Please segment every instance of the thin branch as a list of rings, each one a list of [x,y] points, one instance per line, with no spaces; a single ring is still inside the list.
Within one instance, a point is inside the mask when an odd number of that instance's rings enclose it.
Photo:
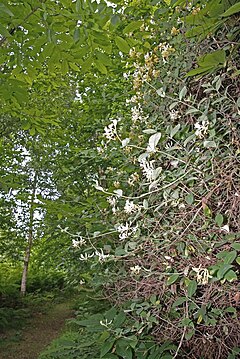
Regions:
[[[18,28],[18,27],[23,25],[28,19],[30,17],[40,8],[40,5],[32,9],[32,11],[17,25],[12,28],[9,32],[10,35],[14,35],[14,34]],[[0,41],[0,47],[2,47],[6,41],[7,39],[7,38],[5,35]],[[42,0],[40,1],[41,5],[46,2],[46,0]]]

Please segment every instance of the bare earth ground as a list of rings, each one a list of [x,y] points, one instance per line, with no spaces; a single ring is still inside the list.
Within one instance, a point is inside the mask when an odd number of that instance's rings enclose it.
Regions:
[[[21,331],[11,330],[6,335],[6,342],[0,346],[0,359],[37,359],[39,354],[49,345],[51,341],[60,335],[65,323],[65,320],[72,317],[74,312],[71,308],[72,302],[65,302],[63,303],[57,304],[45,314],[37,314],[32,317],[27,325]]]

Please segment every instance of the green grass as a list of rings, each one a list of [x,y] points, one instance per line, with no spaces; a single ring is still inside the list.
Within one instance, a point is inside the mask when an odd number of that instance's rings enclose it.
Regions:
[[[51,343],[47,349],[40,354],[39,359],[60,359],[64,358],[71,359],[99,359],[100,355],[99,347],[97,341],[96,334],[90,333],[84,328],[79,328],[79,326],[74,323],[74,319],[67,322],[65,330],[63,334]],[[108,303],[105,301],[97,298],[91,293],[86,292],[82,292],[78,297],[74,304],[75,313],[78,319],[82,319],[94,314],[102,312],[108,309]]]

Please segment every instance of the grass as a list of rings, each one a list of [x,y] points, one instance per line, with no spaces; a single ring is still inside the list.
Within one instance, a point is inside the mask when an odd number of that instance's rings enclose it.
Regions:
[[[83,329],[76,325],[72,319],[76,316],[82,318],[106,310],[106,301],[96,299],[92,293],[85,291],[84,292],[73,294],[72,298],[55,296],[54,298],[50,292],[42,296],[37,295],[33,296],[28,296],[25,300],[25,305],[27,305],[27,309],[23,309],[29,314],[25,316],[19,316],[15,321],[14,327],[11,325],[0,333],[0,359],[11,359],[15,358],[22,359],[59,359],[63,358],[72,359],[76,358],[87,359],[99,359],[99,350],[94,336]]]
[[[75,299],[64,299],[66,300],[60,303],[55,303],[51,300],[45,301],[37,306],[36,301],[29,303],[31,317],[25,318],[21,318],[17,321],[14,329],[12,325],[2,331],[0,337],[0,359],[11,359],[15,358],[22,359],[36,359],[41,351],[54,339],[59,335],[63,329],[65,324],[65,320],[68,319],[74,315],[73,304]]]

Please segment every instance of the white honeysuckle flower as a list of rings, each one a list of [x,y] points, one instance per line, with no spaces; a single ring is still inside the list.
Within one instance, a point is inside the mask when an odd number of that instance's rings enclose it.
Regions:
[[[72,246],[75,248],[79,247],[78,246],[78,241],[74,239],[72,241]]]
[[[138,207],[131,201],[127,200],[126,201],[124,208],[124,211],[128,214],[130,214],[136,211]]]
[[[88,259],[93,257],[94,255],[94,253],[90,254],[84,253],[86,254],[81,254],[79,259],[82,261],[87,261]]]
[[[101,248],[99,252],[99,250],[97,250],[94,252],[90,254],[90,253],[81,254],[79,259],[82,261],[86,261],[90,258],[94,257],[94,256],[98,257],[99,262],[104,262],[109,256],[108,254],[104,254],[103,250]]]
[[[85,243],[86,245],[86,243],[85,239],[81,236],[80,235],[79,239],[75,240],[74,238],[72,241],[72,245],[74,248],[78,248],[84,245]]]
[[[138,225],[134,226],[136,227],[131,227],[131,223],[126,222],[125,224],[118,225],[116,228],[119,233],[119,239],[121,240],[125,240],[125,239],[130,237],[131,235],[135,234],[138,228]]]
[[[107,328],[112,324],[112,320],[108,321],[106,318],[103,322],[103,320],[100,320],[100,324],[105,327]]]
[[[132,186],[132,185],[139,180],[139,176],[137,172],[136,172],[132,174],[131,174],[129,178],[128,179],[128,184]]]
[[[165,90],[164,92],[163,88],[161,88],[156,91],[157,93],[160,97],[164,98],[166,95]]]
[[[212,277],[209,272],[207,268],[201,268],[201,264],[198,268],[194,267],[191,269],[196,272],[196,279],[197,283],[201,284],[202,285],[208,284],[210,278],[212,278]]]
[[[155,180],[153,163],[155,162],[153,161],[148,162],[146,159],[142,159],[140,162],[140,167],[142,168],[143,174],[147,179],[147,180],[151,182],[151,181]]]
[[[98,257],[99,261],[99,262],[103,262],[111,255],[107,254],[103,254],[105,253],[103,251],[101,247],[100,251],[96,250],[98,251],[95,251],[95,255]]]
[[[141,267],[138,265],[137,265],[133,267],[130,267],[131,273],[134,274],[139,274],[141,270]]]
[[[179,116],[179,114],[178,116],[179,112],[175,110],[171,110],[169,114],[171,120],[176,120]]]
[[[104,127],[104,135],[109,141],[112,140],[116,139],[117,133],[117,124],[118,122],[115,118],[109,125]]]
[[[97,190],[104,191],[103,187],[99,184],[98,180],[94,180],[95,183],[94,186]]]
[[[196,132],[195,130],[195,135],[200,138],[202,138],[207,134],[209,126],[209,121],[205,120],[204,119],[201,123],[199,122],[195,123],[194,128],[195,126]]]
[[[227,224],[225,225],[224,226],[220,228],[222,232],[229,233],[230,231],[229,225]]]
[[[115,207],[117,200],[116,202],[116,197],[112,196],[111,197],[107,197],[107,200],[110,205],[114,207]]]

